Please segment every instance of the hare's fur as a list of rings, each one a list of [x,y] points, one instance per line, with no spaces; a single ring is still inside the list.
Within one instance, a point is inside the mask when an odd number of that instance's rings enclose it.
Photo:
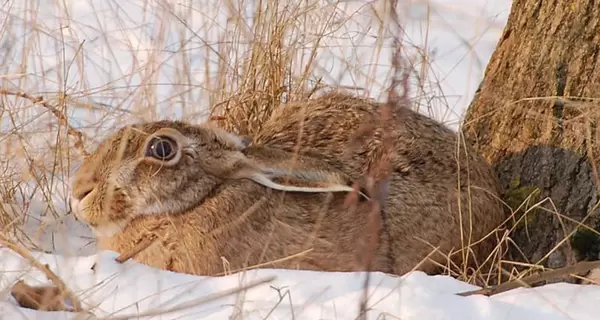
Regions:
[[[291,152],[304,156],[317,157],[355,180],[367,173],[377,165],[375,160],[384,153],[384,131],[390,135],[393,142],[393,151],[390,158],[392,169],[386,213],[391,219],[389,230],[391,239],[401,239],[402,251],[394,252],[399,258],[417,250],[416,257],[431,251],[431,246],[423,247],[423,241],[440,248],[445,253],[472,245],[471,263],[475,256],[479,264],[491,254],[497,243],[489,233],[501,226],[506,217],[500,198],[501,187],[490,165],[454,132],[436,121],[410,109],[401,107],[391,110],[392,127],[378,125],[382,106],[372,101],[337,92],[333,92],[308,101],[292,103],[283,108],[276,109],[254,140],[256,144]],[[374,130],[362,132],[360,127],[371,124]],[[455,262],[462,262],[463,254],[457,254]],[[442,262],[445,258],[440,256],[435,260]],[[486,240],[473,246],[487,235]]]
[[[347,96],[328,95],[317,100],[281,108],[249,145],[250,141],[206,124],[197,126],[175,121],[160,121],[125,127],[101,143],[77,171],[73,184],[73,207],[77,215],[96,231],[99,248],[129,253],[143,239],[152,235],[159,240],[136,256],[135,260],[158,268],[193,274],[212,275],[258,265],[270,267],[336,271],[364,270],[365,242],[368,236],[370,203],[364,196],[353,209],[345,207],[344,201],[352,183],[369,169],[382,146],[379,133],[358,140],[358,147],[343,153],[361,121],[374,121],[377,110],[376,104]],[[457,250],[480,239],[499,225],[504,219],[502,208],[496,199],[498,192],[497,182],[486,162],[471,151],[457,150],[457,136],[436,122],[406,109],[394,115],[396,127],[390,129],[395,140],[391,159],[393,167],[386,206],[382,236],[374,254],[373,270],[398,274],[406,273],[418,265],[438,245],[442,251]],[[168,136],[177,145],[177,155],[167,161],[159,161],[145,154],[150,137]],[[416,268],[428,272],[435,272],[435,262],[445,263],[442,255],[435,255]],[[300,140],[301,155],[294,154],[301,121],[305,135]],[[490,248],[489,241],[475,247],[476,254],[489,254]],[[458,216],[464,221],[462,231]]]

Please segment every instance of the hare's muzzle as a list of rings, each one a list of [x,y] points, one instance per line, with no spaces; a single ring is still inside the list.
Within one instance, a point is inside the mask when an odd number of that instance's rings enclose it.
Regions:
[[[87,189],[80,192],[73,192],[69,199],[70,212],[71,211],[77,220],[80,220],[90,225],[89,219],[86,219],[85,210],[85,201],[88,200],[89,202],[89,197],[93,190],[94,189]]]

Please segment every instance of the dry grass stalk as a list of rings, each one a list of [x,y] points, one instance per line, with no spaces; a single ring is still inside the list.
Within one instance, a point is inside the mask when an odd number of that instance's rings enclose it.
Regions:
[[[135,246],[131,252],[121,254],[114,260],[118,263],[123,263],[132,258],[136,256],[136,255],[144,250],[154,243],[158,238],[154,235],[150,235],[142,239],[142,240],[139,244]]]
[[[263,263],[258,264],[239,269],[229,270],[213,275],[216,276],[222,276],[229,275],[234,273],[243,272],[254,269],[271,266],[272,265],[278,263],[285,262],[283,261],[294,259],[304,255],[312,251],[313,249],[311,248],[295,254],[290,255],[280,259],[268,261]]]
[[[308,82],[319,45],[331,25],[324,25],[322,29],[315,32],[314,46],[307,61],[301,66],[295,66],[294,58],[298,50],[303,50],[300,43],[294,45],[292,41],[300,39],[288,39],[289,35],[294,33],[298,19],[305,19],[313,4],[309,4],[309,8],[302,8],[299,3],[277,0],[268,2],[259,1],[256,5],[252,27],[243,37],[250,43],[248,48],[235,47],[227,49],[231,51],[240,50],[249,52],[249,56],[239,63],[241,71],[231,71],[223,65],[222,74],[223,78],[219,79],[218,101],[210,106],[210,117],[226,130],[243,135],[251,135],[259,131],[274,109],[281,107],[286,102],[309,98],[318,86],[309,87]],[[232,81],[226,77],[232,73],[237,81]],[[304,70],[298,73],[293,71],[295,67]],[[232,17],[239,16],[240,12],[232,12]],[[248,26],[236,26],[245,30]],[[223,52],[224,55],[229,55],[233,52]],[[231,19],[238,21],[238,17]]]
[[[511,281],[505,282],[497,286],[489,288],[485,288],[467,292],[457,294],[463,296],[477,295],[478,294],[489,296],[505,292],[522,287],[528,287],[536,283],[556,278],[562,278],[576,274],[581,274],[600,267],[600,260],[598,261],[583,261],[571,266],[543,272],[520,279],[516,279]]]
[[[67,133],[75,138],[75,142],[74,147],[83,155],[87,155],[84,146],[84,134],[80,131],[74,128],[68,123],[68,119],[64,112],[58,108],[52,105],[45,100],[43,96],[35,97],[25,92],[15,92],[4,89],[0,89],[0,95],[13,96],[25,99],[30,101],[35,104],[41,105],[52,113],[57,119],[59,123],[67,128]]]
[[[385,218],[385,206],[389,184],[390,164],[389,160],[390,154],[393,150],[393,142],[390,135],[391,130],[384,130],[383,143],[384,151],[373,171],[363,178],[366,183],[366,189],[372,203],[372,210],[370,214],[369,242],[364,252],[365,260],[365,270],[370,271],[373,258],[382,232],[381,228],[386,225]],[[409,103],[408,94],[410,73],[402,68],[401,64],[402,58],[402,48],[401,37],[397,32],[393,34],[393,53],[391,61],[393,73],[392,82],[388,92],[388,102],[383,104],[378,123],[381,128],[391,128],[392,122],[392,110],[406,107]],[[359,307],[359,319],[367,320],[368,289],[370,281],[370,272],[364,277],[363,292]],[[397,5],[397,0],[389,0],[389,13],[396,28],[401,31],[399,18],[396,11]],[[363,125],[363,129],[358,129],[359,135],[369,135],[376,130]],[[349,195],[357,202],[358,196],[359,184],[355,184],[355,193]],[[402,96],[398,96],[396,89],[401,86],[403,90]]]
[[[154,235],[150,235],[145,237],[134,247],[133,247],[131,251],[121,253],[115,260],[116,262],[120,264],[124,263],[130,259],[134,258],[138,254],[146,249],[154,243],[158,238]],[[96,263],[90,268],[93,270],[95,269]]]
[[[265,277],[267,278],[260,279],[238,287],[212,294],[208,296],[195,299],[171,308],[160,308],[156,310],[152,310],[145,312],[140,312],[135,314],[122,316],[112,316],[104,318],[98,318],[102,320],[127,320],[135,318],[156,316],[184,310],[197,306],[232,295],[242,292],[273,281],[276,277]]]

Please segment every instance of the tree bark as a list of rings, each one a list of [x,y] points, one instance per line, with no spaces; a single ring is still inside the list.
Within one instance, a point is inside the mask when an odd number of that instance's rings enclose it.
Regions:
[[[504,200],[513,207],[520,205],[531,190],[538,188],[537,203],[541,204],[538,209],[517,211],[511,227],[515,228],[509,237],[515,242],[509,248],[509,257],[514,260],[540,264],[553,268],[562,267],[579,260],[595,260],[600,258],[600,213],[597,208],[598,196],[598,162],[594,159],[600,156],[598,140],[600,133],[596,128],[600,115],[600,70],[599,63],[600,41],[600,7],[595,1],[572,0],[515,0],[503,34],[486,69],[485,76],[467,112],[463,126],[465,136],[493,165],[505,190]],[[587,228],[575,223],[584,220]]]

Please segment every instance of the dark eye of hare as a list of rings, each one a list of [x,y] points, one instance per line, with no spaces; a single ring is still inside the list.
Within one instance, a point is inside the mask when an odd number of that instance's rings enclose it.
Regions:
[[[162,161],[166,161],[170,160],[174,158],[176,154],[176,145],[175,141],[168,137],[160,136],[161,137],[156,137],[152,139],[149,143],[146,151],[146,155],[157,159]]]

